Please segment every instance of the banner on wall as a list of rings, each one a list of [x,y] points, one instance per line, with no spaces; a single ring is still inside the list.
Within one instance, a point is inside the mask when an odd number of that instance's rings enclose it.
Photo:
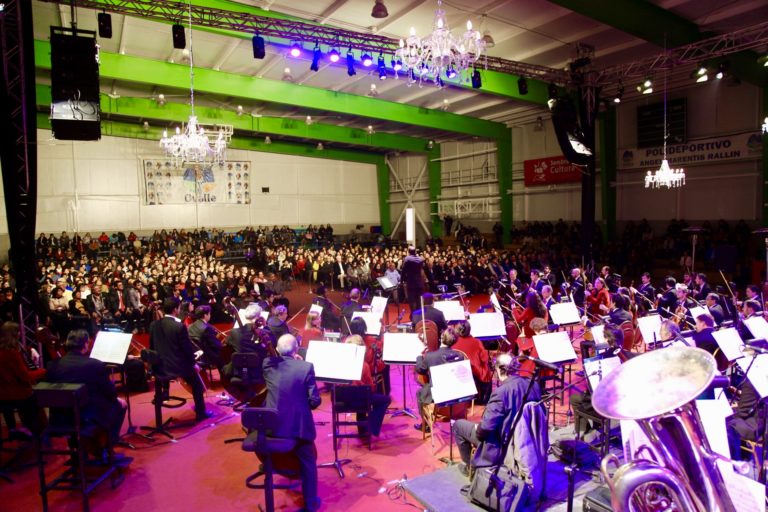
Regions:
[[[670,167],[690,165],[697,165],[737,160],[757,159],[762,157],[762,135],[757,132],[746,132],[726,136],[692,139],[683,144],[667,145],[667,157]],[[663,146],[644,148],[627,148],[618,150],[617,165],[618,169],[636,169],[643,168],[654,169],[660,166],[663,156]]]
[[[146,205],[206,203],[214,204],[251,204],[250,180],[252,163],[243,161],[230,161],[219,164],[211,164],[185,163],[180,166],[175,165],[170,159],[142,159],[142,165],[145,193],[144,197]]]
[[[581,168],[569,162],[562,154],[561,156],[549,157],[524,161],[524,183],[526,187],[565,183],[581,182],[582,173]]]

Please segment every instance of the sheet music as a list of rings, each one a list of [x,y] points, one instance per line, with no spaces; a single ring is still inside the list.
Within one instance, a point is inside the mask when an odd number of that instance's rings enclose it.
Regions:
[[[744,344],[736,328],[728,328],[715,331],[712,332],[714,338],[723,353],[727,358],[731,362],[742,357],[743,355]]]
[[[495,292],[492,292],[490,296],[490,300],[496,312],[501,312],[503,313],[501,305]]]
[[[353,344],[328,342],[326,341],[310,340],[305,359],[314,365],[316,379],[322,381],[350,383],[361,379],[366,347]]]
[[[766,508],[765,505],[765,485],[735,471],[731,463],[727,461],[718,460],[717,464],[729,496],[734,506],[734,509],[740,512],[764,512]]]
[[[768,322],[761,316],[754,316],[744,320],[745,325],[747,326],[754,339],[763,339],[768,341]]]
[[[378,283],[379,283],[383,290],[387,291],[391,289],[396,287],[389,278],[385,276],[382,276],[377,278]]]
[[[319,316],[322,315],[322,312],[324,308],[321,306],[316,304],[312,304],[309,309],[309,313],[313,313],[314,312],[318,314]]]
[[[447,322],[458,320],[465,320],[465,311],[460,301],[450,300],[448,301],[438,301],[434,302],[433,306],[442,312]]]
[[[554,303],[550,306],[549,310],[553,323],[559,325],[568,325],[580,323],[580,318],[578,310],[576,306],[573,302],[564,302],[562,303]]]
[[[533,340],[539,358],[547,362],[554,363],[572,361],[577,358],[569,337],[567,331],[558,331],[550,333],[533,336]]]
[[[697,306],[689,309],[691,316],[694,320],[694,322],[697,318],[697,317],[703,314],[708,315],[710,314],[708,309],[706,306],[702,307],[701,306]]]
[[[735,361],[742,371],[746,373],[747,378],[761,398],[766,398],[768,395],[768,354],[762,354],[755,357],[743,357]],[[754,358],[754,364],[752,362]]]
[[[498,312],[492,313],[477,313],[469,315],[469,321],[471,328],[471,334],[475,337],[489,337],[506,336],[506,329],[503,314]]]
[[[244,326],[247,322],[245,315],[246,309],[240,309],[237,311],[240,322]]]
[[[120,365],[124,364],[131,343],[132,335],[131,333],[100,331],[97,335],[90,354],[91,358],[107,363]]]
[[[354,312],[352,318],[353,320],[358,317],[363,318],[366,324],[366,334],[378,336],[381,332],[381,315],[376,313],[370,312]]]
[[[463,360],[430,367],[430,381],[432,384],[431,392],[435,404],[444,404],[450,402],[462,401],[461,399],[472,397],[476,395],[477,391],[473,377],[469,360]]]
[[[379,315],[379,317],[383,316],[387,306],[388,302],[388,297],[374,296],[371,303],[370,307],[370,311]]]
[[[415,364],[417,357],[424,352],[425,346],[419,338],[418,334],[414,333],[406,333],[396,332],[398,333],[385,332],[383,338],[383,348],[382,359],[384,362],[396,364]]]
[[[721,404],[716,400],[696,400],[696,405],[705,434],[709,442],[711,448],[717,453],[725,457],[730,458],[730,452],[728,442],[726,427],[726,416],[723,411]]]
[[[592,333],[595,344],[606,344],[604,333],[604,324],[600,324],[594,326],[590,328],[590,332]]]
[[[638,326],[642,335],[644,342],[646,345],[661,341],[660,335],[661,319],[660,315],[650,315],[638,318]]]
[[[621,365],[621,360],[615,356],[614,357],[602,358],[597,357],[585,360],[584,363],[584,371],[588,378],[589,383],[593,393],[597,388],[600,382],[610,373]]]

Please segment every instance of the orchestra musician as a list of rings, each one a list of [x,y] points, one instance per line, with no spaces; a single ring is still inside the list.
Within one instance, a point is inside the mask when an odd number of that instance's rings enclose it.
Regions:
[[[321,400],[316,384],[314,369],[312,364],[296,358],[299,343],[291,334],[285,334],[277,342],[277,356],[265,358],[263,368],[267,391],[265,407],[277,409],[279,421],[275,430],[271,433],[272,437],[294,439],[298,443],[292,452],[299,458],[305,511],[317,511],[320,507],[321,501],[317,495],[317,456],[314,444],[316,432],[312,411],[320,405]]]
[[[537,269],[532,269],[530,273],[530,281],[529,290],[534,290],[537,294],[541,295],[541,291],[544,285],[548,284],[541,279],[541,272]]]
[[[155,350],[160,360],[159,371],[166,377],[179,377],[186,381],[192,389],[195,407],[196,421],[202,421],[212,416],[211,412],[207,411],[204,396],[204,386],[196,367],[195,353],[196,349],[190,339],[187,329],[179,318],[180,300],[174,297],[167,297],[163,303],[164,318],[153,322],[150,326],[150,349]],[[163,396],[167,396],[168,392],[167,387],[163,392]]]
[[[458,338],[454,330],[450,328],[442,332],[440,336],[440,347],[436,350],[431,351],[417,357],[415,368],[416,372],[421,375],[429,376],[429,368],[451,362],[459,361],[464,359],[464,355],[452,348]],[[431,382],[426,382],[417,393],[417,400],[421,414],[422,422],[426,418],[430,418],[433,413],[429,410],[434,403],[432,397],[431,388],[432,390]],[[416,430],[422,430],[422,424],[413,425]],[[429,425],[425,425],[425,432],[430,432]]]
[[[31,440],[31,436],[26,432],[18,429],[14,411],[18,411],[23,426],[34,434],[38,433],[42,426],[32,387],[38,381],[45,377],[45,370],[36,368],[26,362],[23,354],[24,348],[19,342],[20,325],[14,322],[4,322],[0,328],[0,411],[3,415],[8,431],[8,439],[13,440]]]
[[[438,333],[442,333],[446,329],[447,325],[443,312],[434,307],[434,294],[427,292],[422,295],[422,301],[425,308],[419,308],[413,311],[411,315],[411,321],[414,326],[420,322],[423,319],[434,322],[438,328]]]
[[[695,281],[693,291],[693,297],[697,302],[701,303],[705,301],[711,290],[707,282],[707,276],[703,273],[697,273],[695,277]]]
[[[207,305],[202,305],[195,308],[193,315],[194,321],[188,328],[189,337],[199,350],[203,352],[200,361],[214,366],[221,371],[222,365],[221,355],[222,343],[218,338],[215,328],[210,324],[211,314],[211,306]]]
[[[269,317],[267,321],[267,328],[272,334],[273,339],[278,339],[285,334],[291,334],[290,329],[287,323],[288,313],[287,307],[281,304],[274,307],[272,314]]]
[[[262,309],[258,304],[250,304],[243,313],[244,323],[241,327],[232,328],[225,342],[233,353],[254,353],[264,357],[273,352],[274,343],[274,339],[270,331],[264,327],[264,319],[261,317]],[[224,375],[228,377],[232,376],[234,372],[231,362],[224,366],[223,371]]]
[[[603,283],[606,289],[611,293],[615,293],[620,285],[621,277],[613,273],[610,266],[603,266],[600,271],[600,275],[603,280]]]
[[[306,345],[312,340],[322,340],[324,335],[321,325],[321,315],[314,311],[310,311],[307,315],[301,337],[302,342]]]
[[[512,311],[514,319],[521,327],[523,335],[531,338],[534,334],[530,324],[534,318],[544,318],[546,323],[548,316],[548,312],[537,293],[530,292],[526,295],[525,302],[525,307],[522,311],[518,308]]]
[[[509,270],[508,277],[508,281],[501,285],[498,290],[498,296],[501,303],[511,308],[517,299],[521,286],[520,280],[517,277],[517,270],[513,268]]]
[[[680,322],[683,329],[692,328],[695,326],[690,310],[693,307],[699,306],[698,304],[694,299],[689,296],[689,290],[687,286],[683,284],[678,284],[675,289],[677,304],[674,313],[673,318]]]
[[[556,303],[555,299],[553,297],[553,291],[552,286],[547,284],[542,287],[541,296],[544,307],[548,310],[552,305]]]
[[[571,271],[570,276],[570,280],[563,283],[563,285],[571,295],[573,301],[577,307],[582,308],[584,307],[586,284],[586,280],[582,273],[580,268],[574,267]]]
[[[343,303],[341,307],[342,321],[342,332],[345,334],[349,334],[349,322],[351,322],[354,313],[364,311],[363,307],[360,303],[361,291],[357,288],[353,288],[349,294],[349,299]]]
[[[366,359],[363,364],[363,369],[361,379],[357,381],[353,381],[351,385],[367,385],[372,388],[372,392],[370,396],[371,400],[370,427],[371,425],[370,435],[379,436],[386,413],[386,411],[391,402],[391,397],[387,394],[382,394],[376,393],[376,385],[373,378],[371,367]],[[361,336],[356,334],[352,334],[345,339],[345,343],[361,346],[365,346],[366,344]],[[356,421],[362,421],[367,417],[367,413],[356,413]],[[359,424],[357,432],[361,435],[367,435],[365,426]]]
[[[381,375],[384,387],[384,393],[388,395],[391,389],[390,384],[390,367],[382,359],[382,347],[378,337],[373,335],[367,334],[367,328],[365,320],[360,317],[356,317],[350,323],[350,329],[351,335],[357,335],[363,340],[366,347],[365,361],[369,366],[374,377]]]
[[[598,357],[603,358],[614,357],[618,357],[622,363],[638,354],[623,349],[623,332],[619,327],[611,323],[606,323],[603,331],[605,340],[609,348]],[[582,393],[577,392],[570,395],[570,404],[573,411],[581,411],[592,416],[599,416],[597,412],[593,409],[591,401],[591,393],[588,389]],[[577,418],[574,425],[577,436],[581,436],[585,441],[590,442],[597,436],[598,432],[591,433],[593,426],[590,421],[585,419],[582,415],[573,415]]]
[[[743,302],[742,313],[737,324],[737,330],[741,338],[746,341],[755,337],[750,331],[744,321],[749,318],[762,315],[762,310],[760,307],[760,303],[756,300],[747,300]]]
[[[501,463],[499,459],[503,451],[501,444],[507,432],[512,428],[512,423],[518,411],[524,404],[523,402],[530,380],[519,375],[520,366],[517,359],[508,354],[499,354],[494,365],[495,372],[500,384],[492,393],[479,424],[462,419],[456,421],[453,428],[462,461],[458,468],[464,476],[469,476],[469,465],[476,467],[492,466]],[[527,401],[537,401],[542,397],[538,384],[534,383],[527,397]],[[470,461],[472,447],[478,448]]]
[[[644,272],[641,276],[641,285],[636,289],[631,289],[636,295],[638,294],[642,296],[638,301],[636,298],[636,303],[640,313],[643,314],[653,307],[656,297],[656,291],[651,282],[651,277],[649,272]]]
[[[315,292],[316,297],[313,299],[313,303],[322,307],[323,309],[321,313],[321,325],[324,330],[339,331],[341,326],[341,320],[334,312],[334,308],[341,309],[332,302],[326,297],[326,287],[321,283],[317,288]]]
[[[707,314],[701,314],[696,317],[695,322],[695,332],[692,337],[693,341],[696,343],[696,347],[704,350],[714,355],[716,351],[719,347],[713,335],[714,327],[714,320],[712,316]]]
[[[677,299],[675,287],[676,287],[676,281],[672,276],[665,277],[663,293],[657,295],[656,308],[662,318],[670,318],[677,306]]]
[[[705,303],[709,312],[718,326],[722,324],[725,318],[725,314],[721,305],[720,304],[720,296],[716,293],[709,293],[706,297]]]
[[[664,319],[661,323],[659,330],[659,340],[656,342],[664,345],[673,342],[680,342],[686,345],[690,346],[689,341],[685,339],[682,335],[678,324],[669,319]],[[653,343],[652,339],[649,343]]]
[[[610,293],[606,287],[606,284],[603,278],[598,277],[594,280],[593,289],[585,292],[585,304],[587,304],[590,313],[596,316],[604,315],[609,311]]]
[[[471,335],[471,326],[467,320],[450,322],[458,338],[452,349],[465,353],[470,362],[473,376],[478,393],[475,403],[479,405],[485,405],[488,401],[491,395],[493,374],[491,368],[488,353],[481,341]]]

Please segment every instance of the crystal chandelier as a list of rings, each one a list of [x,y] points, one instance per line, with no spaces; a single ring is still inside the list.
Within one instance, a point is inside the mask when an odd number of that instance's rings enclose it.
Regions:
[[[227,145],[233,133],[233,127],[229,125],[221,125],[214,128],[218,130],[218,135],[214,142],[210,139],[203,126],[198,123],[194,108],[194,80],[191,3],[189,7],[189,57],[190,79],[190,102],[191,112],[187,124],[176,128],[175,135],[169,136],[167,130],[163,130],[163,135],[160,141],[160,145],[164,150],[167,157],[172,158],[177,166],[187,162],[193,162],[200,163],[209,162],[224,163]]]
[[[442,1],[438,0],[432,32],[424,38],[420,38],[416,34],[415,28],[411,27],[410,34],[405,40],[401,39],[395,56],[397,63],[406,73],[409,79],[409,85],[417,82],[421,85],[424,81],[432,80],[438,87],[442,87],[444,78],[452,79],[475,65],[485,53],[486,43],[481,33],[477,30],[473,29],[471,21],[467,21],[467,30],[460,36],[453,34],[447,24],[445,12],[442,8]]]
[[[668,136],[667,129],[667,77],[665,70],[664,82],[663,117],[664,127],[663,150],[663,159],[660,168],[654,172],[649,170],[645,177],[645,188],[658,188],[665,187],[669,189],[679,187],[685,184],[685,172],[683,168],[674,169],[670,168],[667,158],[667,140]]]

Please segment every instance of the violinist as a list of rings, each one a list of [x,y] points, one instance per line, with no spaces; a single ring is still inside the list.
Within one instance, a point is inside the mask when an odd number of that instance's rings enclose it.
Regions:
[[[288,311],[284,305],[281,304],[274,307],[272,315],[270,315],[267,321],[267,329],[271,332],[273,339],[280,339],[280,337],[286,334],[291,334],[290,329],[287,323]]]
[[[463,352],[470,361],[473,377],[478,393],[476,403],[480,405],[485,405],[490,397],[492,389],[492,372],[488,352],[483,345],[478,339],[471,336],[471,327],[468,321],[464,320],[451,322],[458,339],[453,349]]]
[[[547,310],[556,302],[553,297],[553,288],[549,285],[544,285],[542,288],[541,296],[543,304]]]
[[[230,332],[226,340],[226,344],[231,347],[234,353],[258,353],[265,356],[272,349],[274,341],[270,331],[264,328],[264,322],[261,316],[262,311],[261,307],[256,304],[251,304],[246,309],[243,315],[245,324],[241,327],[233,328]],[[224,367],[224,372],[231,374],[231,364]]]
[[[537,294],[541,295],[541,290],[546,283],[541,279],[541,272],[537,269],[532,269],[530,273],[530,277],[531,281],[530,280],[529,290],[534,290]]]
[[[703,273],[697,273],[695,277],[695,282],[693,292],[693,297],[696,301],[700,303],[704,302],[711,291],[711,289],[708,284],[706,275]]]
[[[0,406],[6,425],[9,429],[8,436],[10,440],[30,440],[31,436],[22,430],[18,430],[14,411],[18,410],[23,425],[33,433],[39,432],[41,424],[40,417],[33,392],[32,385],[45,376],[45,369],[33,369],[31,365],[25,362],[25,349],[19,342],[19,324],[12,322],[5,322],[0,328]]]
[[[307,343],[312,340],[322,340],[324,335],[321,326],[321,315],[314,311],[310,311],[307,315],[304,328],[301,335],[301,340]]]
[[[723,323],[725,314],[721,305],[720,304],[720,296],[716,293],[710,293],[706,295],[705,303],[710,314],[714,318],[715,324],[719,326]]]
[[[743,305],[742,312],[737,325],[737,330],[744,341],[755,338],[743,321],[749,318],[762,315],[762,310],[758,301],[754,300],[746,300]]]
[[[689,296],[689,289],[684,284],[678,284],[675,289],[676,290],[677,304],[673,317],[684,324],[680,326],[684,328],[691,328],[695,326],[690,310],[691,308],[698,306],[697,302]]]
[[[516,299],[521,288],[520,280],[517,277],[517,270],[513,268],[509,270],[508,281],[500,286],[498,292],[499,299],[501,303],[511,307]]]
[[[340,309],[326,297],[326,287],[321,283],[317,288],[315,292],[316,297],[313,299],[313,303],[322,307],[321,318],[321,325],[324,330],[339,331],[341,324],[340,319],[334,312],[334,308]]]
[[[678,324],[669,319],[667,319],[662,321],[659,329],[659,339],[657,342],[663,345],[673,342],[680,342],[690,346],[690,344],[681,334]]]
[[[677,305],[677,298],[675,288],[677,283],[673,277],[665,277],[664,285],[664,289],[662,293],[657,295],[656,308],[662,318],[670,318]]]
[[[538,294],[532,291],[527,294],[525,302],[525,307],[522,311],[520,308],[513,310],[513,315],[516,322],[521,326],[524,336],[531,337],[535,334],[530,324],[533,319],[538,318],[548,319],[548,313]]]
[[[351,385],[367,385],[371,387],[372,391],[370,397],[371,401],[370,424],[370,434],[374,436],[379,436],[384,419],[386,415],[386,410],[391,402],[391,398],[386,394],[382,394],[376,393],[376,387],[371,368],[368,362],[364,360],[362,373],[360,381],[353,381]],[[344,342],[348,344],[352,344],[364,347],[365,343],[360,335],[353,334],[347,337]],[[368,434],[366,427],[362,424],[358,426],[358,433],[364,436]],[[359,422],[367,418],[367,413],[356,413],[356,420]]]
[[[603,278],[599,277],[595,279],[592,290],[586,291],[585,294],[585,302],[588,306],[589,312],[593,315],[597,316],[604,315],[609,311],[610,295]]]
[[[632,322],[633,320],[632,314],[629,310],[630,300],[626,295],[619,293],[611,294],[611,301],[608,314],[610,322],[619,326],[626,322]]]
[[[610,266],[603,266],[601,269],[600,274],[606,289],[611,293],[615,293],[620,285],[621,277],[616,274],[614,274]]]
[[[193,313],[194,322],[189,326],[188,330],[191,341],[203,352],[200,361],[214,366],[221,371],[222,367],[221,353],[222,345],[217,336],[216,331],[210,323],[211,313],[211,308],[208,304],[196,307]]]
[[[656,296],[656,291],[651,282],[651,277],[649,272],[644,272],[641,276],[641,285],[636,289],[632,289],[636,295],[642,296],[636,299],[636,303],[640,312],[644,314],[653,307]]]

